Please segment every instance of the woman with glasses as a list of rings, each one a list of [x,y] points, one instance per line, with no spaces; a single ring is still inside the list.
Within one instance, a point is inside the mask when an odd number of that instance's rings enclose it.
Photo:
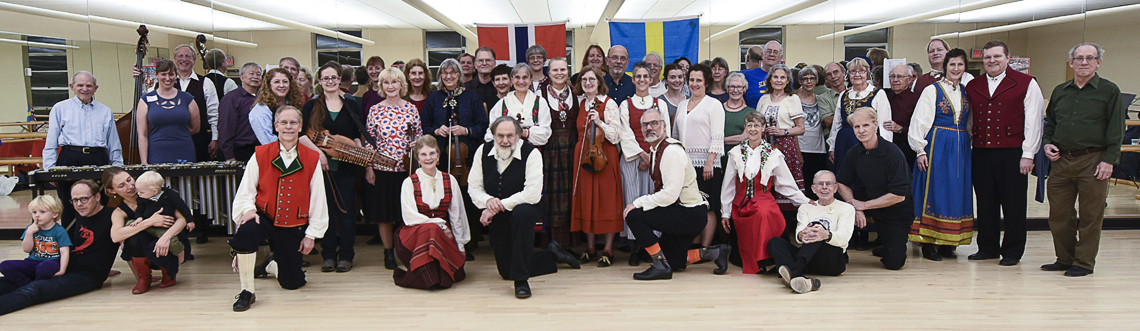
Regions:
[[[325,189],[330,219],[329,223],[330,227],[321,241],[321,250],[323,257],[322,272],[347,272],[352,269],[352,263],[355,255],[354,248],[356,233],[356,221],[359,209],[356,204],[356,189],[363,171],[362,167],[350,163],[330,160],[325,156],[326,163],[321,166],[326,172]],[[341,80],[341,67],[339,63],[330,61],[317,70],[321,91],[314,99],[307,102],[301,110],[302,128],[301,144],[315,148],[308,136],[317,133],[327,131],[328,134],[342,136],[352,140],[359,146],[364,146],[363,119],[364,115],[353,98],[346,98],[339,88]],[[318,153],[325,154],[318,149]]]
[[[391,165],[377,165],[365,168],[365,179],[370,185],[366,186],[365,207],[366,222],[377,224],[384,249],[385,269],[394,270],[397,266],[393,248],[393,234],[394,224],[401,220],[400,199],[400,187],[404,179],[408,177],[408,167],[413,166],[405,163],[405,156],[411,143],[423,134],[419,112],[412,103],[401,98],[408,93],[407,80],[398,68],[391,67],[383,70],[378,76],[380,89],[385,99],[375,105],[369,110],[365,120],[366,132],[375,140],[376,144],[367,144],[365,147],[397,161]]]
[[[426,64],[421,60],[417,58],[409,61],[404,67],[404,73],[407,78],[409,88],[407,96],[408,100],[413,104],[420,113],[422,118],[425,108],[425,104],[427,99],[433,88],[431,83],[432,75]]]
[[[729,75],[726,80],[726,87],[728,100],[724,102],[725,114],[724,140],[725,146],[725,150],[729,150],[733,147],[738,145],[748,139],[745,133],[745,116],[756,111],[752,107],[748,107],[743,97],[747,89],[747,79],[743,74],[737,72]]]
[[[604,82],[602,68],[587,66],[580,71],[577,92],[584,96],[579,105],[580,112],[576,122],[577,127],[584,128],[591,124],[596,131],[602,133],[601,150],[608,162],[605,168],[589,170],[583,165],[575,168],[575,179],[572,196],[571,213],[571,232],[585,232],[587,240],[587,248],[579,260],[583,263],[598,259],[598,267],[609,267],[613,262],[612,245],[617,233],[623,230],[623,201],[617,197],[622,196],[621,173],[619,162],[619,152],[617,146],[621,141],[621,131],[622,123],[618,106],[613,100],[607,96],[608,88]],[[583,155],[595,138],[590,136],[592,132],[585,132],[586,137],[577,145],[573,154],[577,164],[587,162]],[[600,253],[595,250],[595,238],[597,234],[603,234],[605,238],[604,247]]]
[[[879,115],[878,121],[879,125],[878,134],[888,141],[892,141],[893,133],[883,127],[883,123],[891,120],[891,107],[885,91],[870,84],[869,79],[869,64],[862,57],[857,57],[850,60],[847,65],[851,88],[841,95],[835,111],[838,116],[833,126],[828,140],[829,150],[829,157],[835,165],[835,169],[841,169],[848,150],[859,143],[847,118],[857,109],[863,107],[872,107]]]
[[[716,99],[722,102],[726,102],[729,98],[728,92],[726,90],[726,78],[729,73],[727,61],[722,57],[716,57],[709,63],[712,70],[712,84],[708,90],[707,95]]]
[[[720,206],[722,214],[721,222],[726,232],[735,232],[745,274],[757,274],[773,264],[768,251],[768,241],[781,235],[786,225],[774,195],[785,196],[797,206],[802,205],[810,201],[801,191],[802,182],[798,183],[784,160],[784,155],[780,150],[766,141],[769,135],[767,129],[777,123],[768,120],[762,112],[750,112],[745,116],[747,140],[736,145],[729,151],[725,167],[726,175],[721,186]]]
[[[529,65],[525,63],[519,63],[514,66],[510,73],[511,81],[514,90],[509,92],[490,109],[488,109],[488,122],[494,122],[498,117],[509,116],[520,120],[520,124],[523,128],[523,133],[521,137],[540,149],[546,144],[551,134],[551,116],[548,104],[542,97],[530,90],[532,74]],[[484,136],[484,141],[489,142],[493,141],[493,134],[488,127]]]
[[[174,87],[179,81],[174,62],[169,60],[161,60],[156,65],[156,75],[158,79],[158,86],[155,90],[143,95],[138,102],[137,126],[140,160],[144,164],[197,162],[194,149],[185,147],[194,145],[191,136],[199,131],[199,110],[193,96]]]
[[[544,68],[546,64],[547,54],[544,48],[540,45],[532,45],[526,50],[527,63],[530,68],[532,76],[532,82],[530,90],[538,93],[540,85],[547,82],[550,78],[544,73]]]
[[[666,107],[665,100],[651,96],[650,89],[652,81],[652,68],[648,62],[639,62],[634,64],[632,72],[635,89],[635,94],[623,102],[619,106],[621,121],[621,135],[620,148],[621,156],[620,165],[624,205],[628,205],[641,196],[652,194],[654,190],[650,169],[651,159],[649,144],[643,135],[642,115],[651,109],[655,109],[660,112]],[[622,232],[633,244],[629,265],[636,266],[640,264],[640,248],[636,246],[635,238],[627,225]],[[662,120],[647,124],[659,132],[669,126],[669,118],[662,116]]]
[[[798,136],[799,143],[803,159],[803,178],[813,178],[817,171],[827,169],[827,149],[825,143],[825,130],[824,119],[834,114],[834,108],[828,107],[824,96],[818,96],[813,92],[819,81],[819,73],[814,66],[808,66],[801,69],[798,73],[798,80],[800,84],[800,88],[796,90],[796,95],[799,99],[804,113],[803,121],[804,125],[804,134]],[[810,189],[805,192],[811,198],[816,198]]]

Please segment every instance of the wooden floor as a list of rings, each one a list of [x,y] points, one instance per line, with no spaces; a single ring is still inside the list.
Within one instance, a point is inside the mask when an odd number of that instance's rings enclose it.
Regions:
[[[129,294],[134,281],[125,262],[117,261],[114,268],[125,274],[111,279],[102,289],[70,299],[44,304],[0,318],[5,330],[72,326],[87,329],[304,329],[360,328],[377,329],[577,330],[584,329],[641,330],[650,327],[663,330],[764,329],[977,329],[1045,330],[1071,328],[1086,330],[1135,329],[1140,323],[1140,307],[1137,266],[1140,230],[1105,231],[1095,275],[1070,279],[1057,272],[1040,271],[1037,266],[1054,261],[1050,233],[1043,231],[1030,232],[1027,253],[1021,265],[1001,268],[995,261],[971,262],[964,257],[976,250],[976,246],[960,247],[958,260],[935,262],[911,255],[904,270],[888,271],[868,252],[852,252],[847,272],[840,277],[823,277],[821,291],[794,295],[773,276],[743,275],[740,268],[731,267],[728,275],[712,275],[712,264],[695,265],[668,281],[638,282],[630,277],[645,267],[626,267],[624,254],[618,253],[619,264],[605,269],[591,265],[531,279],[534,297],[524,300],[514,299],[511,282],[499,279],[487,246],[477,252],[478,259],[467,266],[468,279],[447,290],[428,291],[399,288],[392,284],[391,272],[382,268],[380,247],[359,245],[355,269],[348,273],[320,273],[317,266],[308,268],[308,285],[296,291],[282,290],[273,279],[257,280],[257,301],[248,313],[231,312],[233,297],[239,292],[238,277],[230,271],[225,241],[216,239],[195,248],[198,259],[184,264],[177,286],[138,295]],[[0,260],[24,258],[16,240],[0,241]],[[307,259],[317,265],[321,258],[310,255]]]

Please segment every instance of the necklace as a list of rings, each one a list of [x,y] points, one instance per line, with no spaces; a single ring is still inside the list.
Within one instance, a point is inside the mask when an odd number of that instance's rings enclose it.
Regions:
[[[564,87],[562,91],[555,91],[552,84],[547,86],[548,95],[552,95],[557,100],[557,104],[559,109],[559,115],[560,121],[566,122],[567,116],[567,108],[565,104],[566,99],[568,99],[570,92],[570,88]]]
[[[739,104],[734,106],[733,104],[732,106],[733,100],[731,99],[725,103],[726,108],[728,108],[734,110],[738,110],[744,108],[745,104],[741,99],[739,103]]]

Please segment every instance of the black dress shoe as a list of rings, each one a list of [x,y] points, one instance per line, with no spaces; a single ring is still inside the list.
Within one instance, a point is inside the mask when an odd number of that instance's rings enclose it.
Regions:
[[[937,250],[939,255],[944,258],[953,259],[957,258],[955,251],[957,246],[940,245]]]
[[[555,241],[551,241],[547,248],[550,252],[554,254],[557,263],[564,263],[569,265],[573,269],[580,269],[580,264],[578,260],[571,254],[565,250]]]
[[[714,262],[717,268],[712,272],[717,275],[722,275],[727,272],[728,260],[729,254],[731,250],[731,246],[727,244],[718,245],[719,254],[715,260],[714,258]]]
[[[1064,273],[1065,276],[1070,277],[1080,277],[1088,275],[1093,273],[1093,271],[1079,266],[1074,265]]]
[[[353,265],[351,261],[338,261],[337,264],[336,268],[336,272],[341,273],[343,273],[347,272],[351,270]]]
[[[941,261],[942,257],[938,255],[935,246],[932,244],[922,244],[921,249],[922,254],[923,258],[934,261]]]
[[[186,261],[190,261],[195,260],[195,256],[192,254],[187,253],[185,256],[184,260]]]
[[[466,261],[474,261],[475,259],[475,257],[472,252],[468,251],[466,253]]]
[[[1014,266],[1018,264],[1019,264],[1019,259],[1003,258],[999,261],[999,265],[1004,266]]]
[[[604,251],[599,252],[599,260],[597,266],[600,267],[607,267],[612,265],[613,255],[611,252],[602,250]]]
[[[393,270],[397,268],[397,264],[396,260],[394,256],[394,249],[385,249],[384,252],[385,268],[389,270]]]
[[[986,253],[980,252],[975,253],[968,256],[968,260],[983,260],[996,259],[1000,257],[999,255],[995,254]]]
[[[630,255],[628,263],[629,266],[639,266],[641,261],[640,260],[640,256],[641,248],[637,245],[632,243],[630,251]]]
[[[208,243],[209,240],[206,234],[204,233],[200,233],[198,237],[196,239],[196,243],[199,244],[203,244]]]
[[[337,261],[329,259],[331,260],[324,260],[322,265],[321,272],[332,272],[336,270],[336,262]]]
[[[523,299],[528,298],[532,296],[532,292],[530,288],[528,283],[525,281],[520,282],[516,281],[515,288],[515,294],[516,298]]]
[[[1057,262],[1055,262],[1055,263],[1043,265],[1040,268],[1045,271],[1066,271],[1072,268],[1072,266],[1071,265],[1067,265]]]
[[[238,312],[242,312],[248,310],[250,307],[256,300],[254,293],[244,290],[235,297],[237,299],[233,305],[233,311]]]
[[[669,267],[662,267],[652,266],[640,273],[635,273],[632,277],[636,280],[649,280],[672,279],[672,269]]]

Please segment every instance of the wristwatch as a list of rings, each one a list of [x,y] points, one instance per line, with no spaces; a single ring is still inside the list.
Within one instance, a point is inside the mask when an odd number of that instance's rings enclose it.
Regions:
[[[785,133],[784,136],[786,136],[790,135],[789,130],[787,129],[785,129]]]

